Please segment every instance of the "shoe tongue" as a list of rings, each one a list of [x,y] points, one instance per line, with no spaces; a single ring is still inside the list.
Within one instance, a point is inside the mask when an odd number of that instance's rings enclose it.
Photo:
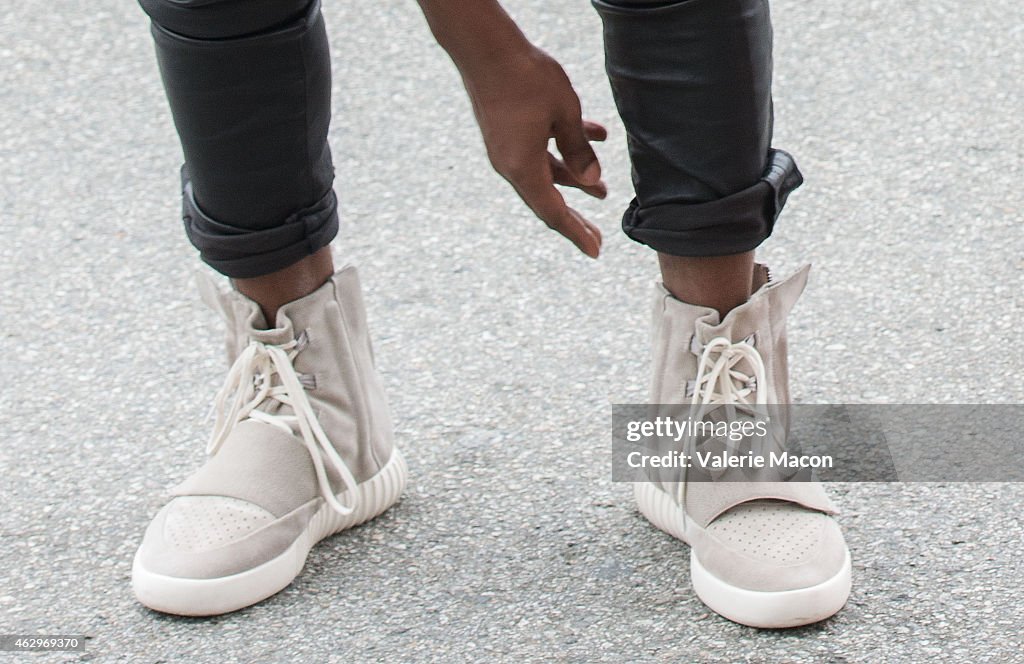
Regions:
[[[246,331],[250,339],[269,345],[281,345],[294,340],[295,336],[294,327],[290,319],[279,315],[277,327],[269,329],[260,329],[253,327]]]

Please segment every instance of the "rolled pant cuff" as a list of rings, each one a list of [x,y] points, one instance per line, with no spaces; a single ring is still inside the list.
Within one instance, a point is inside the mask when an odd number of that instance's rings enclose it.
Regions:
[[[233,226],[214,220],[203,212],[196,202],[187,172],[183,166],[182,173],[183,217],[186,233],[190,241],[200,252],[201,259],[217,271],[231,278],[250,278],[266,275],[289,266],[328,245],[338,233],[337,198],[332,189],[315,204],[292,213],[279,225],[263,229],[249,229]]]
[[[781,150],[771,149],[769,153],[768,166],[765,173],[755,185],[720,199],[696,203],[668,203],[643,207],[635,198],[623,216],[622,227],[627,236],[662,253],[679,256],[714,256],[735,254],[753,250],[771,235],[776,221],[790,193],[803,183],[803,178],[792,156]]]

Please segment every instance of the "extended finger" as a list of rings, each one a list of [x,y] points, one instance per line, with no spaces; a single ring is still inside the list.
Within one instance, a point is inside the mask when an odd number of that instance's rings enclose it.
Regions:
[[[607,130],[602,124],[587,120],[583,120],[583,128],[584,134],[589,141],[595,141],[600,142],[606,140],[608,136]]]
[[[583,253],[595,259],[600,254],[601,236],[597,228],[578,213],[567,206],[564,199],[555,187],[550,175],[539,170],[532,175],[512,182],[517,192],[534,213],[551,228],[573,242]]]
[[[580,183],[587,185],[597,184],[601,175],[601,169],[596,155],[584,131],[584,124],[581,118],[575,117],[554,124],[554,136],[557,147],[567,168],[572,172]]]
[[[602,181],[598,181],[598,183],[593,185],[583,185],[569,170],[563,162],[552,154],[548,152],[548,159],[552,174],[554,183],[560,185],[569,186],[577,188],[594,197],[600,199],[604,199],[608,193],[606,184]]]

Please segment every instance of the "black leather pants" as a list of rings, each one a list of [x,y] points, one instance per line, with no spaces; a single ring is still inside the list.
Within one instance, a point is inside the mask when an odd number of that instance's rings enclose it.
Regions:
[[[184,220],[188,236],[208,264],[229,277],[253,277],[279,270],[327,245],[338,232],[337,202],[332,189],[333,169],[326,139],[330,113],[330,71],[328,44],[317,0],[138,0],[152,19],[159,66],[186,160],[182,171]],[[790,155],[771,149],[771,28],[767,0],[592,0],[604,22],[607,70],[618,108],[626,127],[636,196],[623,218],[623,229],[632,238],[662,252],[683,256],[727,255],[753,249],[769,235],[788,194],[803,181]]]
[[[284,268],[330,243],[338,229],[337,202],[332,188],[333,170],[327,136],[330,117],[331,76],[328,42],[318,0],[139,0],[151,19],[160,71],[185,156],[182,172],[184,224],[190,241],[200,250],[202,259],[225,275],[241,278],[260,276]]]
[[[789,193],[803,182],[790,154],[772,149],[772,31],[767,0],[592,0],[604,22],[606,67],[616,104],[626,128],[636,196],[623,216],[623,230],[632,238],[664,253],[681,256],[727,255],[752,250],[768,237]]]

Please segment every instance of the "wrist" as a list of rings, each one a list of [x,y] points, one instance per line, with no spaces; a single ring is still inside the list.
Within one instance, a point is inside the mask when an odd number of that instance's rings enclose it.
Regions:
[[[465,76],[509,66],[529,58],[534,50],[533,46],[516,27],[514,31],[476,35],[471,39],[453,39],[450,44],[443,46],[460,72]]]
[[[468,80],[527,61],[536,50],[523,33],[497,2],[490,0],[476,0],[468,5],[448,0],[419,0],[431,30],[437,42],[448,54],[464,78]]]

